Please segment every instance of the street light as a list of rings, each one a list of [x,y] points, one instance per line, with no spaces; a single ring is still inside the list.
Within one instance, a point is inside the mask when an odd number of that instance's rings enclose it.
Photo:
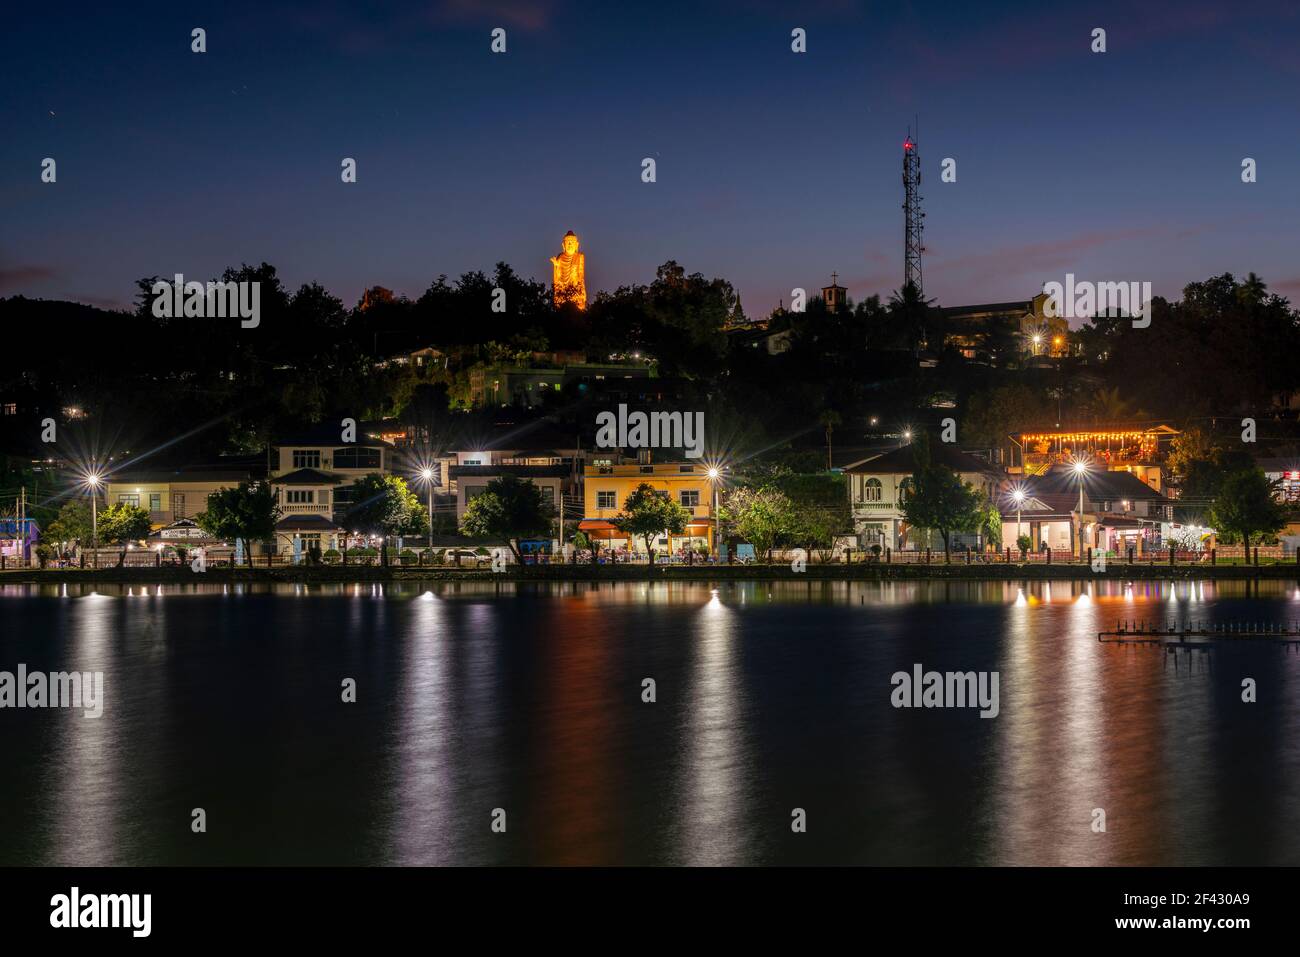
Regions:
[[[1083,558],[1083,549],[1082,534],[1084,501],[1083,497],[1084,477],[1089,469],[1088,461],[1081,459],[1076,459],[1072,465],[1072,469],[1079,481],[1078,524],[1079,528],[1078,541],[1078,556],[1081,562]]]
[[[1017,508],[1017,548],[1020,548],[1019,540],[1022,536],[1021,513],[1022,508],[1025,497],[1025,492],[1023,488],[1017,488],[1012,492],[1012,496]]]
[[[720,472],[717,466],[708,467],[707,474],[711,484],[712,494],[712,513],[714,528],[714,556],[716,561],[720,556],[720,531],[718,511],[718,495],[717,482]]]
[[[431,468],[426,467],[421,470],[420,475],[427,485],[428,491],[428,519],[429,523],[428,536],[428,546],[431,551],[433,544],[433,481],[434,473]]]
[[[97,568],[97,490],[101,480],[101,475],[93,470],[85,476],[85,481],[90,490],[92,499],[92,543],[93,557],[92,561],[93,567]]]

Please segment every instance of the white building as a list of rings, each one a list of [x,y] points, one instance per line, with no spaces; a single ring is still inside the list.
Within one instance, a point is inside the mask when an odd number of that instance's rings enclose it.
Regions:
[[[925,549],[931,538],[924,531],[910,528],[901,510],[915,467],[915,449],[909,445],[853,463],[845,468],[853,520],[861,546],[868,549],[873,545],[894,549]],[[944,443],[931,443],[931,460],[952,469],[962,479],[992,500],[1004,476],[987,462]],[[952,533],[950,544],[954,550],[967,546],[979,546],[979,536],[972,534]],[[936,533],[932,545],[942,548],[942,541]]]

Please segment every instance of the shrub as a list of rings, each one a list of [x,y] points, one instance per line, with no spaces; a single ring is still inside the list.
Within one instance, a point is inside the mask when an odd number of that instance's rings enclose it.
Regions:
[[[334,564],[341,561],[341,554],[337,549],[329,548],[323,554],[323,559],[326,564]]]
[[[417,560],[416,552],[412,549],[406,548],[401,551],[399,557],[400,564],[404,566],[416,564]]]

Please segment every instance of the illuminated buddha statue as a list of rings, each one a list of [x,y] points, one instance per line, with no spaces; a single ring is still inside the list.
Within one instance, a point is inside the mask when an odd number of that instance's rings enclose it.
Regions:
[[[551,257],[550,261],[553,267],[553,279],[554,301],[557,306],[566,302],[572,302],[580,309],[585,309],[587,302],[585,283],[585,255],[579,252],[579,239],[570,229],[562,239],[563,252],[559,256]]]

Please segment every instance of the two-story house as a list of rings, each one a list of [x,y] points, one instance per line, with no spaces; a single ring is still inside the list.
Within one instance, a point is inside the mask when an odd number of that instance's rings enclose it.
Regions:
[[[203,467],[164,469],[125,469],[111,472],[105,477],[103,499],[105,505],[129,504],[148,511],[152,530],[157,530],[183,519],[192,519],[206,510],[209,497],[219,490],[232,487],[261,477],[263,470],[248,461]]]
[[[300,539],[304,549],[316,544],[322,551],[339,547],[345,530],[340,521],[354,500],[352,485],[359,479],[372,473],[389,473],[396,469],[396,451],[391,444],[377,437],[358,435],[356,442],[342,443],[339,428],[327,427],[284,437],[270,451],[270,483],[275,488],[281,516],[277,524],[277,547],[291,547],[294,539]]]
[[[1008,494],[998,502],[1003,519],[1003,546],[1015,548],[1017,517],[1037,549],[1044,541],[1053,549],[1078,553],[1078,534],[1084,546],[1124,555],[1130,546],[1138,553],[1164,546],[1173,528],[1173,502],[1132,472],[1100,469],[1094,466],[1080,474],[1068,465],[1054,464],[1042,475],[1027,477],[1019,486],[1026,493],[1019,512]],[[1078,508],[1082,488],[1082,511]]]
[[[901,508],[910,487],[915,466],[915,450],[911,444],[867,458],[845,467],[854,526],[862,546],[869,549],[873,545],[896,550],[926,548],[930,538],[925,531],[910,528]],[[1004,477],[984,460],[960,450],[949,444],[935,442],[930,447],[931,460],[954,470],[963,482],[973,485],[992,501]],[[954,549],[979,546],[979,538],[976,534],[952,533],[951,544]]]
[[[485,492],[489,483],[506,475],[511,475],[530,482],[542,490],[543,498],[554,510],[554,514],[558,517],[567,490],[576,483],[572,483],[572,468],[564,465],[473,465],[451,466],[449,471],[456,488],[456,519],[459,524],[470,501]]]
[[[584,518],[578,527],[581,531],[607,548],[629,547],[636,551],[644,547],[644,541],[630,540],[612,524],[612,520],[620,514],[629,495],[642,483],[648,484],[692,513],[683,535],[661,535],[654,544],[657,551],[670,554],[683,547],[714,549],[713,501],[715,481],[708,476],[708,467],[698,462],[683,461],[666,463],[624,464],[592,464],[584,469]]]

